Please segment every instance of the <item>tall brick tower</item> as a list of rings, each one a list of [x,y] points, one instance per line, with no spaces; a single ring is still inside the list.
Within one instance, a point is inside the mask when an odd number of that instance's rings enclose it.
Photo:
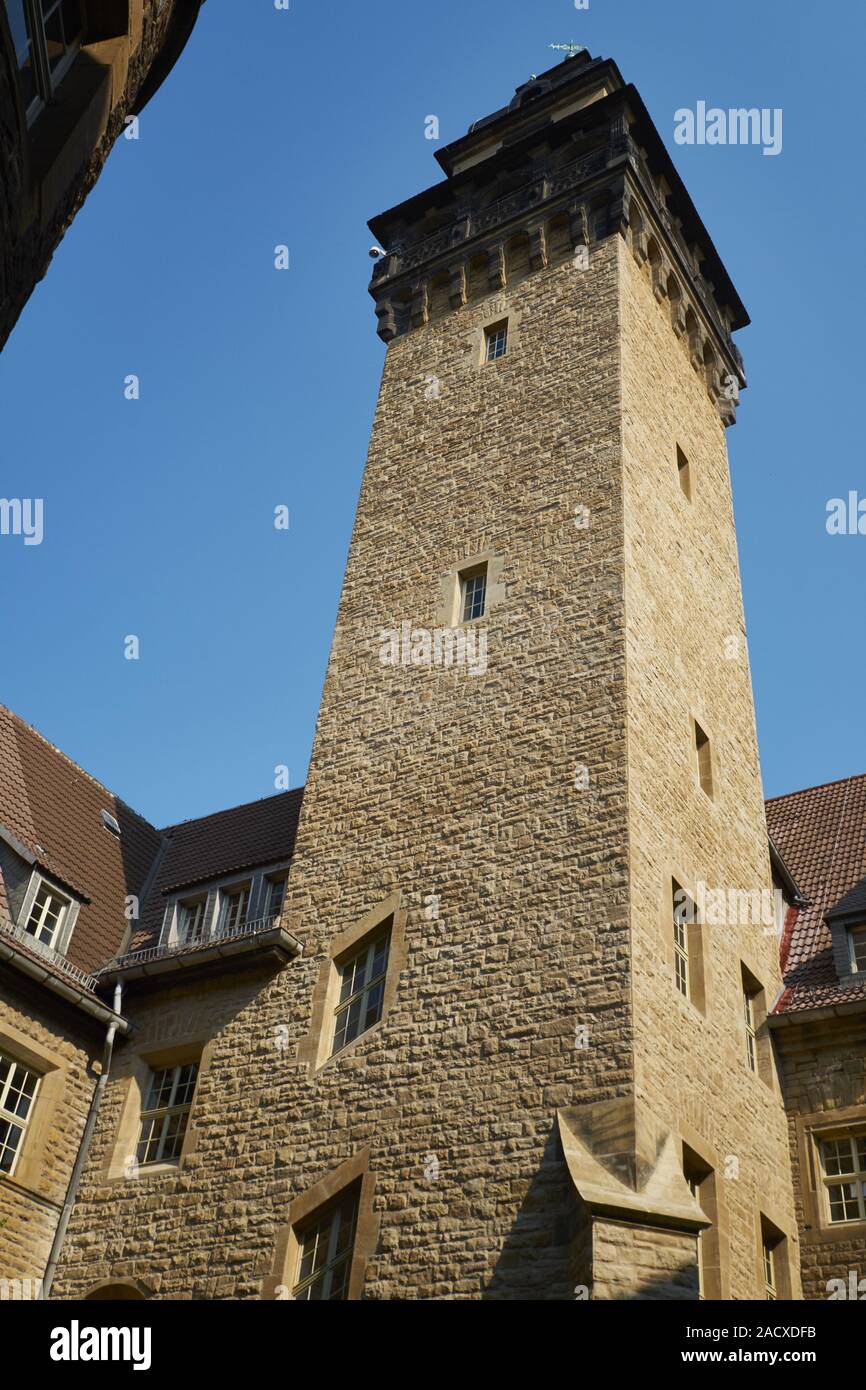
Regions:
[[[638,95],[611,62],[582,54],[538,77],[438,156],[448,177],[370,224],[384,250],[370,284],[387,356],[281,921],[299,948],[272,979],[199,985],[186,969],[164,997],[131,989],[124,1007],[135,1031],[108,1094],[58,1275],[58,1295],[82,1294],[100,1278],[136,1278],[165,1297],[604,1299],[799,1297],[796,1231],[784,1113],[765,1017],[780,987],[774,920],[763,909],[773,886],[757,754],[725,439],[743,369],[731,335],[748,317]],[[136,1092],[136,1048],[152,1069],[202,1061],[181,1167],[157,1166],[123,1185],[124,1133],[137,1134],[147,1086]],[[199,899],[178,905],[196,929],[203,910]],[[161,949],[171,966],[171,899]]]

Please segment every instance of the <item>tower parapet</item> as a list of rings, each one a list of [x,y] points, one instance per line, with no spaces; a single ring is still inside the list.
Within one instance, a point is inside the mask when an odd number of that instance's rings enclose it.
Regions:
[[[614,61],[581,53],[518,87],[509,105],[472,125],[466,135],[436,152],[447,179],[372,219],[368,224],[386,253],[376,264],[369,290],[375,301],[379,336],[387,343],[443,314],[504,289],[527,274],[590,251],[592,246],[617,232],[626,240],[639,264],[649,261],[655,298],[668,306],[673,332],[684,341],[694,369],[705,378],[707,389],[725,424],[733,423],[739,390],[746,385],[742,356],[731,335],[749,323],[749,317],[635,86],[625,83]]]

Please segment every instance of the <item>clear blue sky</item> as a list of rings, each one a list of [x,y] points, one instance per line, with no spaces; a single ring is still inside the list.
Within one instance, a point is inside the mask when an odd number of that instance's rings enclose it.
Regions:
[[[641,91],[754,321],[739,337],[750,382],[729,440],[765,788],[768,795],[866,770],[863,709],[866,536],[827,536],[826,500],[866,486],[862,438],[864,185],[860,94],[866,31],[863,8],[848,1],[733,0],[713,7],[686,0],[593,0],[583,13],[569,0],[405,0],[397,7],[292,0],[288,14],[263,0],[208,0],[184,57],[143,116],[140,141],[120,140],[0,358],[4,496],[45,498],[45,540],[40,547],[0,538],[2,700],[159,825],[272,793],[274,764],[288,763],[294,785],[304,780],[383,356],[370,299],[367,218],[440,178],[424,117],[438,114],[443,143],[510,98],[516,85],[557,61],[547,44],[573,40],[614,59]],[[782,107],[784,146],[774,159],[751,147],[674,147],[674,110],[696,105]],[[291,246],[290,272],[272,269],[277,242]],[[273,530],[273,507],[290,506],[289,534]],[[126,374],[141,376],[141,400],[124,400]],[[141,660],[124,660],[125,635],[140,637]]]

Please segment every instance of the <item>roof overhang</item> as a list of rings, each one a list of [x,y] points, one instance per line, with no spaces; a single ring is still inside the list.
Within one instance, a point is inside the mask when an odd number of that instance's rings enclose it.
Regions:
[[[0,933],[0,960],[21,975],[45,988],[57,998],[105,1026],[114,1023],[120,1033],[127,1034],[130,1030],[130,1023],[91,991],[71,978],[65,979],[60,973],[44,965],[25,948],[18,945],[12,937]]]

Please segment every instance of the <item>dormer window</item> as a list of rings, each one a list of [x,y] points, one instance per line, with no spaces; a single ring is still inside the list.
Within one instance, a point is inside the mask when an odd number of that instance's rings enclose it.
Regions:
[[[852,973],[866,972],[866,925],[849,929],[848,937],[850,964]]]
[[[249,884],[245,883],[220,891],[220,906],[219,929],[220,934],[229,934],[242,928],[247,920],[249,901]]]
[[[182,944],[191,944],[199,941],[204,937],[207,902],[207,898],[203,896],[185,902],[180,905],[179,918],[179,936]]]
[[[267,895],[265,901],[265,918],[276,921],[281,915],[285,899],[287,884],[287,875],[282,875],[266,880]]]
[[[45,880],[40,878],[24,924],[25,931],[41,944],[51,949],[59,949],[70,908],[70,899],[59,892]]]

